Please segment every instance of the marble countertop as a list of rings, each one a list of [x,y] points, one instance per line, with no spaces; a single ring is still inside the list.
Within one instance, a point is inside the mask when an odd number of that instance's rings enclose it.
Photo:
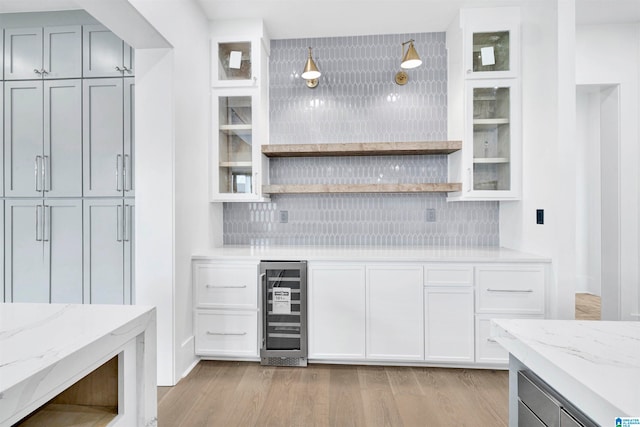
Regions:
[[[460,262],[551,262],[550,258],[498,247],[476,248],[418,247],[406,246],[402,247],[340,246],[229,246],[204,250],[193,255],[193,259],[226,259],[230,258],[252,260],[297,260],[320,261],[383,261],[406,262],[441,262],[445,261]]]
[[[613,425],[614,418],[619,416],[640,417],[640,322],[586,321],[517,319],[492,319],[492,335],[505,349],[596,422],[602,425]]]
[[[0,303],[0,426],[25,412],[36,408],[58,393],[61,386],[67,387],[86,374],[87,366],[98,362],[103,363],[111,357],[112,352],[141,333],[151,324],[155,327],[155,308],[140,306],[87,305]]]

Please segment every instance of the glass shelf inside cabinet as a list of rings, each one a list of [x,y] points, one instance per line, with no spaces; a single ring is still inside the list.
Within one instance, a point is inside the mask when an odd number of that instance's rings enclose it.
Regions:
[[[511,186],[510,178],[511,174],[510,151],[511,140],[510,127],[510,88],[506,87],[473,88],[473,190],[494,190],[503,191],[510,190]]]
[[[252,76],[251,47],[251,42],[220,42],[218,45],[218,80],[223,81],[236,80],[250,80]]]
[[[473,33],[473,47],[472,51],[473,59],[473,72],[502,71],[509,71],[510,67],[510,36],[509,31],[500,31],[498,32],[485,32]]]
[[[219,193],[252,193],[252,100],[250,96],[219,97],[219,134],[218,138],[219,144]]]

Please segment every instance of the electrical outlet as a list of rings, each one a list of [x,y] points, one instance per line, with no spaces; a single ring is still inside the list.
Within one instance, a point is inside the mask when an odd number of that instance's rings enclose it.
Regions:
[[[280,210],[282,211],[279,211],[279,222],[282,223],[288,223],[288,211],[284,210]]]
[[[544,210],[542,209],[537,209],[536,212],[536,224],[543,225],[544,223]]]
[[[434,208],[430,208],[426,210],[426,219],[425,217],[426,222],[436,222],[436,211]]]

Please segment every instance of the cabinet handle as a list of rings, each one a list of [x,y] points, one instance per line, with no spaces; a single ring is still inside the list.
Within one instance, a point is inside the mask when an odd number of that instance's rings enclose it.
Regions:
[[[236,333],[222,332],[217,332],[207,331],[206,333],[207,335],[226,336],[243,336],[248,334],[245,332]]]
[[[48,242],[50,241],[51,229],[51,207],[49,206],[44,206],[43,213],[43,222],[42,220],[43,228],[42,226],[43,241]]]
[[[41,75],[42,73],[40,70],[36,69],[33,70],[36,74]]]
[[[123,223],[123,240],[128,243],[131,239],[132,231],[132,210],[130,205],[124,205],[124,213],[125,215]]]
[[[40,185],[40,169],[41,157],[42,156],[38,155],[35,158],[34,165],[34,169],[35,187],[35,191],[41,191]]]
[[[232,285],[206,285],[205,287],[210,289],[215,288],[238,289],[247,288],[247,285],[234,286]]]
[[[115,70],[119,72],[123,72],[124,70],[118,66],[117,67],[116,65]]]
[[[44,69],[45,68],[41,69],[40,74],[42,74],[44,76],[50,74]]]
[[[120,176],[121,178],[121,173],[122,155],[117,153],[116,158],[116,168],[115,172],[116,178],[116,191],[122,191]]]
[[[42,175],[43,191],[48,192],[49,192],[51,188],[50,183],[51,179],[50,174],[50,160],[49,156],[43,156],[42,169]]]
[[[121,225],[123,214],[122,209],[124,208],[120,205],[118,205],[117,208],[117,214],[116,235],[116,239],[118,242],[122,242],[123,240],[121,229],[122,229],[122,225]]]
[[[487,342],[492,343],[497,343],[497,341],[495,339],[491,338],[487,338]]]
[[[494,289],[488,288],[486,289],[488,292],[492,292],[511,293],[530,293],[534,292],[533,289],[526,289],[522,290],[512,289]]]
[[[40,222],[41,214],[41,210],[42,206],[40,205],[36,205],[35,207],[36,211],[35,220],[35,235],[36,233],[35,240],[38,241],[42,241],[40,230],[41,220]]]
[[[123,175],[124,187],[124,191],[131,191],[132,189],[130,173],[131,166],[130,157],[128,154],[125,154],[124,157]]]

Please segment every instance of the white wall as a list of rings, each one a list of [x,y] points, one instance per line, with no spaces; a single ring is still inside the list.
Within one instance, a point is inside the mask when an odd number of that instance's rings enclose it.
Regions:
[[[639,115],[640,41],[640,24],[599,25],[579,26],[576,31],[576,82],[581,85],[590,84],[619,84],[620,92],[620,169],[619,173],[620,189],[620,266],[620,278],[622,289],[619,302],[622,319],[631,319],[630,315],[638,312],[638,281],[639,237],[638,230],[639,212],[638,205],[640,201],[638,163],[640,158],[638,119]],[[608,283],[603,283],[603,293]]]
[[[523,177],[522,200],[517,202],[502,202],[500,208],[500,227],[501,245],[507,247],[551,257],[553,264],[552,284],[549,297],[550,309],[549,316],[561,318],[574,318],[575,263],[575,162],[573,167],[566,161],[573,159],[575,124],[575,92],[573,50],[575,13],[573,0],[544,0],[537,2],[526,2],[522,8],[522,59]],[[537,225],[535,218],[536,209],[545,209],[545,225]]]

